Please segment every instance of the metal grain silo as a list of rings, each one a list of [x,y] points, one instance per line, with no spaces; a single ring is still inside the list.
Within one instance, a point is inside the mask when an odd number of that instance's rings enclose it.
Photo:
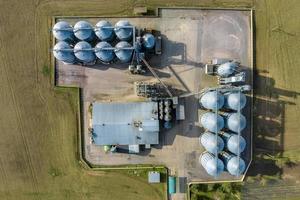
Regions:
[[[237,111],[243,109],[245,107],[247,99],[246,98],[245,94],[244,94],[241,92],[229,92],[224,94],[225,100],[224,106],[225,108]]]
[[[210,132],[206,132],[202,134],[199,139],[200,139],[200,144],[209,152],[213,154],[217,154],[218,153],[224,149],[224,142],[222,138],[221,137]]]
[[[224,166],[223,161],[218,158],[214,158],[216,157],[212,154],[208,152],[205,152],[200,155],[199,161],[209,175],[214,176],[219,176],[224,170]]]
[[[221,152],[220,155],[221,160],[224,162],[226,170],[232,175],[237,176],[241,175],[245,170],[246,166],[245,161],[241,158],[232,154],[231,154],[227,152]]]
[[[66,42],[64,41],[60,41],[54,46],[53,50],[53,54],[56,59],[65,63],[70,64],[75,63],[75,58],[73,50],[70,45]]]
[[[211,109],[214,110],[222,108],[224,104],[224,97],[220,92],[214,91],[207,91],[209,92],[205,92],[200,98],[200,100],[199,102],[201,106],[207,109]]]
[[[225,146],[227,150],[236,155],[238,155],[244,151],[246,146],[246,141],[243,137],[236,134],[235,133],[221,132],[220,135],[225,142]]]
[[[94,30],[96,35],[100,40],[105,41],[111,41],[113,39],[114,33],[114,29],[112,25],[107,21],[106,20],[103,20],[99,21],[96,25]]]
[[[218,132],[224,127],[224,122],[223,117],[222,117],[219,115],[211,112],[207,112],[201,116],[200,122],[204,128],[210,131],[211,132],[217,133]]]
[[[114,50],[110,44],[104,41],[100,42],[96,45],[94,50],[95,52],[95,54],[102,62],[107,63],[111,62],[114,59],[115,55]]]
[[[154,47],[155,43],[155,38],[152,34],[148,33],[147,32],[144,36],[143,34],[143,46],[148,49],[152,49]]]
[[[133,26],[128,22],[130,21],[125,20],[122,20],[118,21],[115,25],[115,26],[114,30],[117,37],[121,40],[123,40],[128,41],[132,39],[133,31]]]
[[[133,52],[133,48],[129,43],[125,41],[122,41],[118,43],[115,48],[117,49],[114,50],[116,55],[121,62],[125,63],[130,61],[132,57]]]
[[[74,30],[74,35],[80,40],[91,41],[94,37],[94,31],[92,26],[89,22],[85,21],[78,21],[74,26],[73,32]]]
[[[91,63],[95,62],[95,57],[94,50],[88,42],[84,41],[79,41],[74,47],[74,53],[77,59],[82,62],[85,63]]]
[[[222,63],[219,67],[218,65],[217,72],[217,74],[222,77],[227,77],[233,74],[237,68],[238,67],[238,63],[234,62],[227,62],[223,64]]]
[[[53,27],[52,31],[53,35],[56,39],[61,41],[65,40],[72,41],[74,40],[74,35],[72,26],[67,22],[65,21],[58,21]]]
[[[224,114],[225,118],[225,127],[234,132],[238,132],[237,133],[243,130],[246,126],[246,119],[242,114],[236,113],[226,113]]]

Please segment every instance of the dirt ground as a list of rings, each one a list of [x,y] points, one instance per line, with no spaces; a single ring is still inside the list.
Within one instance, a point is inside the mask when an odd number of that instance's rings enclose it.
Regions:
[[[130,200],[139,199],[162,199],[160,192],[140,179],[117,173],[107,172],[91,173],[79,167],[77,162],[76,145],[77,130],[76,126],[77,116],[76,102],[77,92],[73,90],[54,89],[49,77],[43,75],[42,71],[44,67],[50,66],[49,61],[50,34],[48,30],[52,15],[131,15],[134,5],[142,5],[146,3],[151,9],[157,6],[169,6],[238,7],[253,7],[255,11],[256,35],[256,66],[258,74],[256,80],[256,90],[263,98],[257,98],[255,104],[257,108],[256,115],[263,117],[258,117],[256,123],[256,154],[267,150],[273,154],[281,153],[299,161],[299,100],[298,96],[300,89],[298,82],[299,67],[300,63],[299,56],[299,0],[238,0],[210,0],[192,1],[173,0],[163,1],[159,0],[149,1],[111,1],[91,0],[87,2],[82,0],[48,1],[44,0],[10,1],[1,0],[0,5],[0,81],[1,87],[0,106],[1,110],[0,119],[0,133],[1,137],[0,148],[0,199],[20,199],[126,199]],[[277,191],[278,199],[297,199],[300,195],[295,194],[291,197],[285,197],[289,192],[290,187],[286,187],[285,192],[270,188],[273,193]],[[262,195],[265,190],[252,190],[254,194],[251,199],[266,199]],[[282,178],[288,172],[292,176],[299,174],[299,170],[288,171],[284,169],[279,169]],[[261,173],[258,168],[253,164],[253,175]],[[275,98],[275,105],[269,103],[271,98]],[[255,189],[259,188],[266,189],[261,187],[256,185]],[[285,184],[281,184],[281,188],[285,188]],[[293,183],[297,188],[300,184]]]

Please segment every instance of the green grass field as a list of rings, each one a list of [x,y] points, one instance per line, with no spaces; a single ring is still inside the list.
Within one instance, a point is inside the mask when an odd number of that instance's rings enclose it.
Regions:
[[[280,141],[280,146],[266,141],[256,144],[261,149],[260,143],[272,152],[289,153],[291,157],[299,155],[298,151],[300,138],[298,118],[299,114],[299,98],[295,98],[292,94],[300,92],[300,86],[297,80],[299,72],[299,48],[300,44],[299,35],[299,1],[261,0],[254,1],[246,0],[215,0],[191,1],[173,0],[116,1],[92,0],[87,1],[81,0],[42,0],[10,1],[0,0],[0,83],[1,87],[0,106],[1,110],[0,119],[0,199],[22,200],[27,199],[51,199],[55,200],[72,199],[147,200],[164,199],[165,186],[161,185],[154,186],[147,184],[145,176],[138,176],[123,172],[96,172],[83,169],[78,162],[77,132],[78,112],[77,106],[78,90],[74,89],[55,89],[49,75],[50,57],[50,35],[49,28],[53,15],[106,15],[131,15],[134,5],[147,5],[152,9],[158,6],[192,6],[215,7],[255,7],[256,41],[256,66],[259,78],[255,79],[257,94],[262,96],[267,102],[255,101],[257,117],[261,115],[264,120],[281,123],[279,128],[265,128],[265,121],[256,121],[255,136],[267,140],[273,132],[280,132],[273,137]],[[268,102],[271,98],[284,103],[283,109],[276,104],[276,109]]]

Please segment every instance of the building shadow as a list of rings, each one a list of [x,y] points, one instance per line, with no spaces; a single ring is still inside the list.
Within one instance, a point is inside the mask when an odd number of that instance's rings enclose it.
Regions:
[[[268,71],[258,72],[254,70],[254,88],[253,111],[253,161],[248,172],[247,176],[266,175],[272,176],[277,175],[281,176],[283,172],[283,168],[277,164],[279,159],[283,158],[284,145],[285,123],[285,113],[286,105],[295,105],[292,100],[285,100],[290,98],[294,99],[297,98],[300,93],[293,91],[281,89],[275,86],[275,81],[272,77],[268,77]]]

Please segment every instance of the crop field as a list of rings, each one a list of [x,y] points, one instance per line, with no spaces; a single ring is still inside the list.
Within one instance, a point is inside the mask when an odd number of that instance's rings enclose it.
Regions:
[[[78,89],[54,88],[50,75],[50,36],[49,27],[53,15],[111,16],[132,15],[134,5],[146,5],[153,10],[157,6],[192,6],[215,7],[246,7],[255,9],[256,43],[256,63],[257,75],[254,80],[256,97],[254,101],[255,109],[254,125],[255,157],[249,175],[254,177],[266,174],[270,176],[277,176],[283,180],[282,187],[288,182],[291,186],[284,192],[294,191],[292,197],[300,196],[300,187],[296,180],[300,176],[298,164],[300,160],[300,137],[299,133],[300,127],[298,120],[300,108],[299,101],[300,86],[298,77],[300,72],[300,42],[299,38],[300,22],[298,13],[300,5],[299,0],[271,0],[267,1],[233,0],[212,1],[208,0],[198,1],[166,0],[120,1],[88,0],[41,0],[11,1],[0,0],[0,110],[0,199],[22,200],[27,199],[51,199],[55,200],[74,199],[147,200],[164,199],[165,185],[148,185],[144,175],[139,176],[139,173],[92,171],[82,168],[78,162],[78,148],[77,144],[78,128]],[[259,198],[259,194],[263,194],[263,187],[251,187],[244,193],[254,195],[254,199]],[[281,198],[282,192],[272,191],[276,198]],[[280,162],[282,157],[291,159],[287,161]]]

